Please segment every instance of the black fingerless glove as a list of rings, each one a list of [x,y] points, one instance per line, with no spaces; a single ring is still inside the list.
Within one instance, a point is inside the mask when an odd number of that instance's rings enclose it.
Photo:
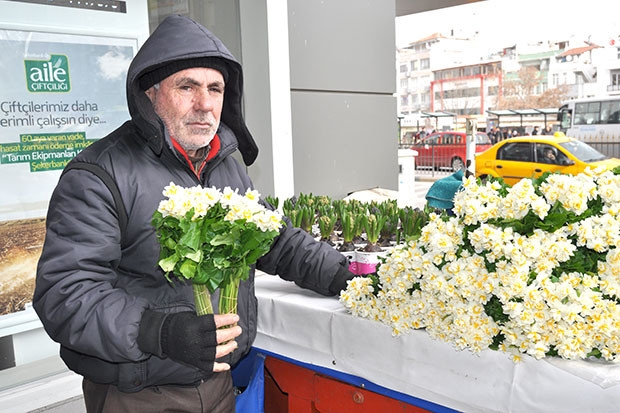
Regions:
[[[207,372],[212,372],[215,358],[217,344],[216,327],[213,314],[198,316],[192,312],[184,312],[167,314],[150,310],[145,310],[140,325],[137,341],[139,348],[144,352],[148,352],[163,358],[167,356],[173,360],[194,366]]]

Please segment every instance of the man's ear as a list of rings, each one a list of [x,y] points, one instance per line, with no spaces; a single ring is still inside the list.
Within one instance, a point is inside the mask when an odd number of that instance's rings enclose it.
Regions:
[[[150,100],[152,102],[153,102],[155,97],[156,92],[156,88],[157,87],[153,86],[151,87],[145,91],[145,93]]]

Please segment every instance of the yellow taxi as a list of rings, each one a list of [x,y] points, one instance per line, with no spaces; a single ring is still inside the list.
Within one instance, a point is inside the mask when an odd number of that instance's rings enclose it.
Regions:
[[[553,135],[545,135],[525,136],[510,138],[497,143],[482,153],[476,154],[475,163],[476,176],[483,179],[490,176],[502,178],[508,185],[512,185],[524,178],[536,178],[546,172],[556,172],[575,175],[583,171],[588,167],[594,169],[601,167],[612,169],[620,165],[620,159],[608,157],[586,143],[567,136],[560,132]]]

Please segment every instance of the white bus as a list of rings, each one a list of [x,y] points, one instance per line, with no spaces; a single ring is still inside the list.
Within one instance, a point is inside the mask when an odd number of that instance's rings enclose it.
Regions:
[[[568,136],[587,142],[620,142],[620,96],[615,96],[592,98],[584,98],[568,101],[559,108],[558,119],[560,122],[560,130]]]

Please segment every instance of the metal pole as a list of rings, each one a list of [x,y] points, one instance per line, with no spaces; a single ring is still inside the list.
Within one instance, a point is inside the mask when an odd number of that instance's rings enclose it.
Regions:
[[[475,152],[477,129],[477,120],[474,118],[467,118],[466,121],[466,164],[465,177],[475,176]]]

